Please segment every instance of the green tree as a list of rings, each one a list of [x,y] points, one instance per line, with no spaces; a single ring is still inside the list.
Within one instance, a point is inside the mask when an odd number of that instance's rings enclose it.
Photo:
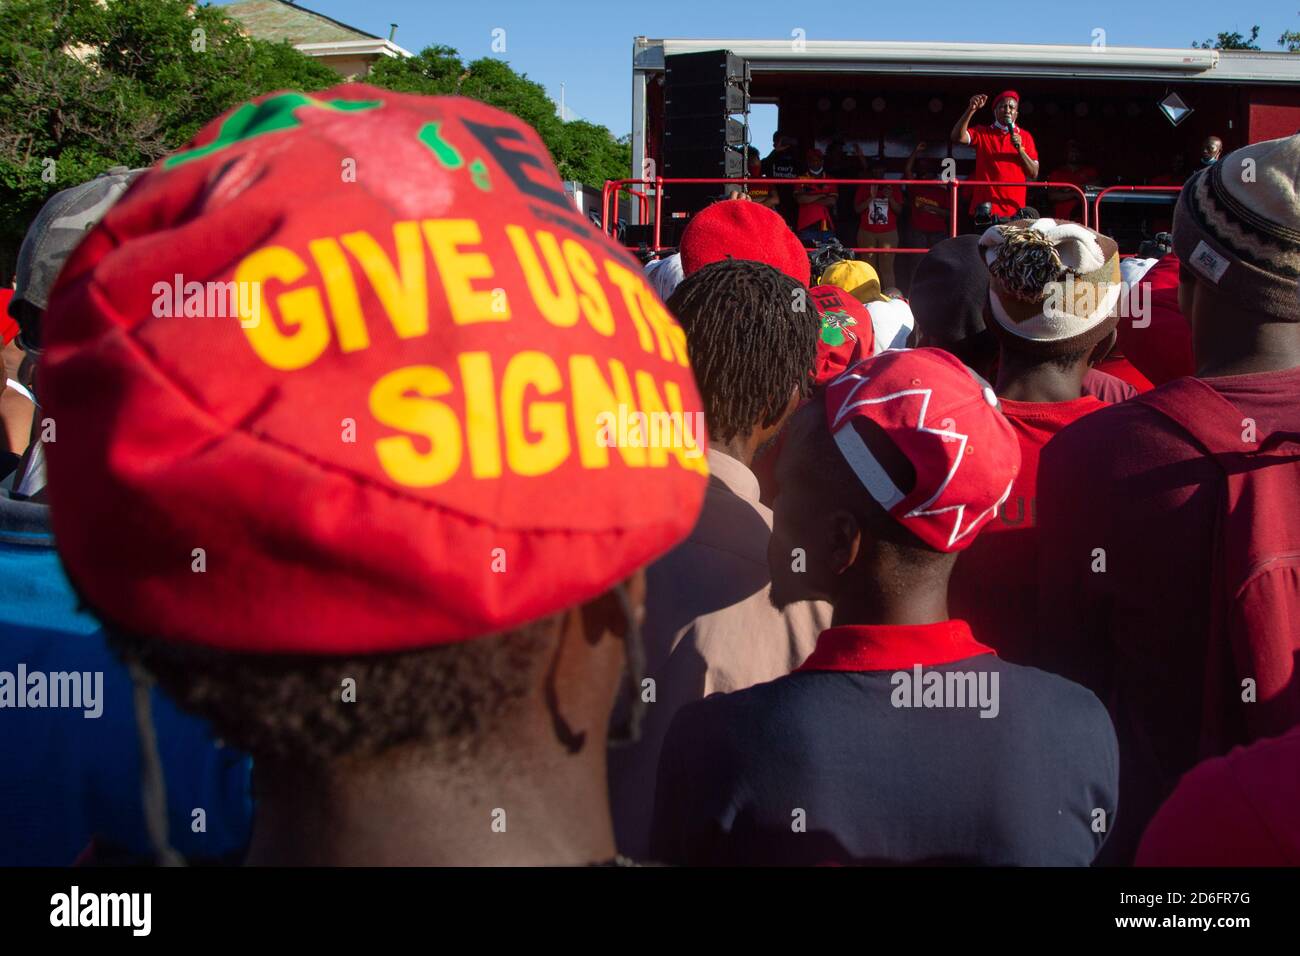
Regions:
[[[617,141],[606,127],[581,120],[563,123],[557,165],[561,178],[565,180],[579,180],[591,186],[600,187],[606,180],[628,178],[631,162],[629,137]]]
[[[316,91],[339,82],[332,70],[288,46],[248,38],[218,7],[171,0],[0,0],[0,127],[0,266],[10,266],[28,223],[51,193],[85,180],[114,165],[141,166],[184,144],[207,122],[238,102],[282,87]]]
[[[432,95],[454,94],[471,97],[515,115],[536,129],[552,156],[562,179],[574,179],[599,188],[608,179],[627,177],[631,162],[630,141],[615,139],[606,127],[581,120],[565,122],[557,116],[555,104],[540,84],[513,70],[505,61],[485,57],[465,64],[456,50],[446,46],[430,46],[409,59],[386,59],[376,64],[367,80],[375,85],[396,91]]]
[[[1251,28],[1251,33],[1249,38],[1244,37],[1240,32],[1221,32],[1217,34],[1217,39],[1208,39],[1199,43],[1193,41],[1192,47],[1202,49],[1239,50],[1261,50],[1256,42],[1261,28],[1257,24]]]

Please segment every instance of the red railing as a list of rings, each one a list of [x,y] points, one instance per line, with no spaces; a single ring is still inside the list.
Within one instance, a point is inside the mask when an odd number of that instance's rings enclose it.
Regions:
[[[645,191],[627,188],[623,191],[637,198],[639,207],[641,211],[641,218],[643,221],[649,218],[649,199]],[[605,193],[606,202],[609,193]],[[602,209],[602,218],[606,210]]]
[[[665,248],[662,244],[662,211],[664,190],[667,185],[753,185],[769,189],[803,185],[829,185],[942,186],[949,190],[949,236],[959,235],[959,213],[958,194],[961,189],[1004,185],[1031,188],[1058,188],[1071,190],[1079,196],[1085,226],[1088,220],[1088,202],[1085,192],[1076,184],[1062,182],[907,179],[860,179],[804,178],[792,179],[735,177],[723,178],[658,178],[651,179],[627,179],[605,181],[602,203],[602,222],[607,233],[615,236],[617,229],[617,202],[611,207],[611,197],[622,189],[645,197],[629,187],[636,186],[653,188],[654,201],[653,232],[653,251],[658,252]],[[908,248],[852,247],[854,252],[873,254],[924,254],[928,248]],[[641,217],[644,223],[647,211],[643,201]]]
[[[1101,225],[1101,203],[1108,194],[1119,192],[1132,193],[1180,193],[1182,186],[1143,186],[1119,185],[1108,187],[1100,191],[1094,199],[1092,220],[1094,224],[1093,228],[1099,232],[1103,232]]]

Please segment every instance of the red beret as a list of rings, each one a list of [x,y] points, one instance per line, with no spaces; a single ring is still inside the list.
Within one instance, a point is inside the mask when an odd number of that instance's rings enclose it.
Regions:
[[[707,482],[702,406],[689,368],[684,334],[646,284],[639,266],[576,212],[537,133],[507,114],[468,99],[407,95],[347,84],[318,94],[278,93],[232,110],[139,179],[70,258],[50,299],[42,387],[60,438],[47,447],[53,525],[69,576],[106,622],[150,637],[245,652],[362,654],[422,647],[499,632],[589,600],[675,545],[694,525]]]
[[[1016,91],[1008,89],[998,94],[993,101],[993,106],[996,107],[1003,99],[1015,99],[1019,104],[1020,96]]]
[[[691,219],[681,238],[680,251],[684,275],[689,275],[708,264],[727,258],[757,261],[768,264],[807,286],[811,277],[811,267],[807,252],[781,216],[771,209],[758,203],[731,200],[714,203]]]

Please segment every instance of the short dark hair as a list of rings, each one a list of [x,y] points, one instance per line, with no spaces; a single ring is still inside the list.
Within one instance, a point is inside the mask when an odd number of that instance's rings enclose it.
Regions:
[[[1088,358],[1098,343],[1094,341],[1090,341],[1062,352],[1046,352],[1038,342],[1028,343],[1011,333],[998,334],[1001,350],[1014,355],[1026,364],[1039,365],[1048,365],[1068,372]]]
[[[802,436],[794,453],[797,457],[791,469],[782,477],[814,491],[813,497],[830,506],[846,508],[882,549],[889,551],[899,566],[918,570],[942,567],[950,563],[952,558],[926,544],[891,515],[874,499],[850,467],[835,441],[822,408],[800,409],[801,419],[793,431]],[[899,488],[907,494],[916,485],[915,469],[878,426],[866,421],[860,434]]]
[[[707,265],[684,279],[667,303],[686,333],[689,358],[704,405],[710,437],[724,442],[778,422],[796,388],[803,398],[810,394],[820,321],[803,284],[768,265],[756,261],[726,259]]]
[[[440,762],[451,764],[475,754],[478,743],[540,685],[559,632],[554,618],[546,618],[508,633],[406,652],[351,656],[257,655],[175,643],[106,628],[111,648],[129,665],[140,665],[180,707],[209,721],[220,739],[259,758],[289,764],[321,766],[347,758],[373,758],[404,745],[418,744]],[[355,700],[344,700],[344,679],[355,680]]]

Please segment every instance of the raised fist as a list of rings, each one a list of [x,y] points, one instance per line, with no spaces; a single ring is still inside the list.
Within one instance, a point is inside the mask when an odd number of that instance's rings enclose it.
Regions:
[[[972,96],[969,102],[970,109],[973,111],[979,110],[987,103],[988,99],[987,95],[983,94],[977,94]]]

